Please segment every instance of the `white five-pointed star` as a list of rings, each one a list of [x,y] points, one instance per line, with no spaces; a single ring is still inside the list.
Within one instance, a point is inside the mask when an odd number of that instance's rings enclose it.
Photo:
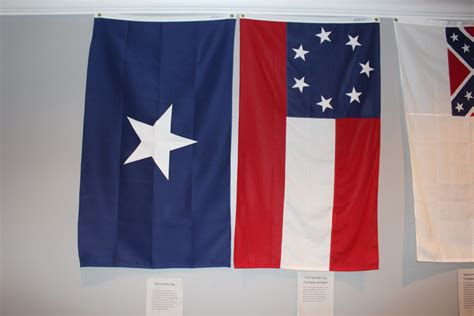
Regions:
[[[305,77],[303,77],[300,79],[294,78],[295,82],[295,84],[291,87],[294,88],[298,88],[302,94],[304,88],[309,86],[308,84],[304,82]]]
[[[370,72],[374,70],[374,68],[371,68],[369,63],[371,62],[369,61],[368,60],[366,64],[359,63],[362,68],[360,74],[366,73],[365,74],[368,76],[366,77],[370,77]]]
[[[361,92],[357,92],[355,89],[355,87],[353,87],[352,91],[350,93],[346,93],[346,95],[350,97],[350,103],[354,102],[352,101],[358,101],[356,102],[360,103],[359,97],[362,93]]]
[[[471,98],[474,98],[472,95],[472,92],[466,91],[465,98],[467,98],[468,102]]]
[[[305,61],[305,54],[309,53],[309,51],[304,50],[302,45],[300,45],[298,49],[294,48],[293,47],[293,51],[297,54],[295,54],[294,59],[300,58]]]
[[[332,99],[333,98],[325,99],[321,94],[321,101],[316,104],[319,105],[322,107],[322,112],[323,112],[328,108],[333,109],[333,108],[330,103]]]
[[[470,46],[465,43],[463,47],[460,48],[462,48],[464,53],[469,52],[469,50]]]
[[[320,33],[316,34],[316,36],[320,38],[320,44],[321,44],[325,41],[331,42],[331,38],[330,40],[329,35],[333,32],[331,31],[325,31],[323,27],[322,28]]]
[[[128,118],[133,128],[141,142],[134,151],[123,164],[126,164],[147,158],[152,157],[154,161],[165,177],[169,180],[169,173],[170,151],[196,143],[196,141],[191,139],[185,138],[171,133],[172,106],[171,104],[164,114],[155,122],[153,126],[144,123],[133,119],[129,117]]]
[[[348,34],[349,40],[345,45],[349,45],[351,46],[353,51],[355,50],[356,46],[362,46],[358,41],[358,39],[359,35],[358,35],[354,37],[353,38],[350,34],[349,36]]]
[[[454,33],[449,37],[451,38],[453,42],[456,41],[458,41],[458,35]]]
[[[457,106],[455,107],[458,112],[461,112],[459,111],[464,110],[463,105],[462,103],[457,103]]]

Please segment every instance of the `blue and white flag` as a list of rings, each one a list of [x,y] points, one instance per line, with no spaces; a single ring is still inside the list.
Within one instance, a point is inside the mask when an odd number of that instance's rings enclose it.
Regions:
[[[129,21],[114,19],[97,18],[94,23],[94,31],[90,51],[87,81],[82,157],[78,235],[80,264],[86,266],[161,268],[230,266],[231,229],[230,222],[230,155],[233,48],[235,20],[220,20],[176,22]]]

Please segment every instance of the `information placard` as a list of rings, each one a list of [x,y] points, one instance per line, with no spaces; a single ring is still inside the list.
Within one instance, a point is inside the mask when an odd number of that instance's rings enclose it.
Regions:
[[[298,316],[315,315],[333,316],[334,292],[334,272],[298,272],[297,306],[298,310]]]
[[[459,316],[474,316],[474,269],[458,269],[458,287],[459,309]]]
[[[183,316],[183,280],[179,278],[147,278],[146,305],[146,316]]]

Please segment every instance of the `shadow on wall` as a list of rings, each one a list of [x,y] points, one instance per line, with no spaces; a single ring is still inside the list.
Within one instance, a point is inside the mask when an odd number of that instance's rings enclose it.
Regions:
[[[279,282],[286,280],[285,282],[295,282],[294,288],[296,288],[296,276],[297,272],[292,270],[268,269],[241,269],[235,270],[232,268],[216,268],[194,269],[149,269],[97,267],[90,268],[86,267],[80,269],[81,287],[92,287],[106,283],[124,277],[141,277],[145,278],[152,277],[156,277],[171,278],[176,277],[185,279],[189,278],[193,278],[205,280],[217,279],[231,283],[237,275],[243,287],[252,286],[251,283],[257,284],[263,282],[268,282],[275,279],[275,271],[278,271],[278,276]]]

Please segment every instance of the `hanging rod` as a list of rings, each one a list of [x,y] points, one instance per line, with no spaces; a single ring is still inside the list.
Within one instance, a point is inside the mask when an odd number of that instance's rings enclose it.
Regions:
[[[178,15],[226,14],[238,16],[247,14],[254,15],[258,15],[299,16],[328,17],[351,16],[376,17],[387,18],[405,17],[418,18],[448,20],[474,20],[474,10],[466,10],[464,14],[450,13],[417,12],[397,11],[371,10],[348,10],[340,9],[336,10],[310,9],[294,9],[290,8],[286,9],[256,8],[241,8],[179,7],[158,8],[156,7],[99,7],[55,8],[23,8],[25,7],[14,8],[0,7],[0,15],[94,15],[100,12],[106,14],[161,15]]]

